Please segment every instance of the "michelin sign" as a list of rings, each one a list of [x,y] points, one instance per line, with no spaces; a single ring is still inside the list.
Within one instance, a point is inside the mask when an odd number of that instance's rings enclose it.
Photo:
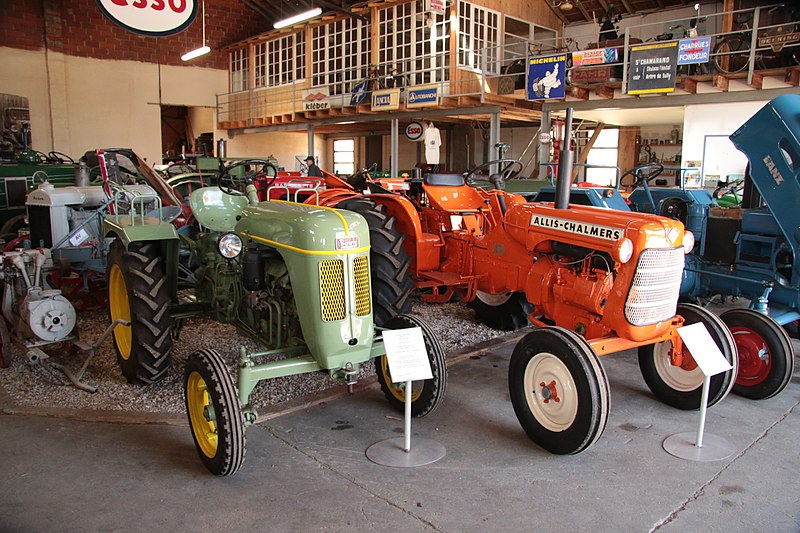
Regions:
[[[410,87],[406,90],[406,108],[416,108],[428,106],[437,106],[439,102],[439,94],[438,85],[432,84],[428,85],[425,85]]]

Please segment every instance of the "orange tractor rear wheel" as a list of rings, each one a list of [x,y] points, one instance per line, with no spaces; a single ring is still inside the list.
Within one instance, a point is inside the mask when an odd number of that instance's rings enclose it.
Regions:
[[[363,216],[368,223],[370,236],[370,262],[374,320],[376,325],[381,326],[394,316],[410,312],[412,304],[411,295],[414,289],[413,279],[410,271],[410,258],[403,247],[406,236],[398,231],[395,217],[387,214],[385,206],[363,197],[355,197],[338,203],[336,207],[355,212]]]

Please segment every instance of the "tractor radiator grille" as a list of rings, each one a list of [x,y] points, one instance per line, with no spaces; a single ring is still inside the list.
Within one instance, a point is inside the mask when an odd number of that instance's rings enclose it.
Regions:
[[[354,259],[354,280],[355,286],[356,316],[363,316],[369,314],[371,309],[370,289],[369,268],[367,256],[359,256]]]
[[[625,306],[625,316],[629,323],[636,326],[641,326],[653,324],[670,319],[675,315],[684,264],[684,252],[683,247],[671,249],[646,249],[640,256],[632,284],[630,288]]]
[[[322,260],[319,265],[321,298],[322,315],[323,321],[332,321],[343,320],[346,315],[345,293],[344,286],[344,262],[338,259]]]

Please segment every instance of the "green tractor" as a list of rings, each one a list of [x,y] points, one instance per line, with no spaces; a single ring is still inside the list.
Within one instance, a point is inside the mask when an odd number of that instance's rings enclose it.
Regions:
[[[421,327],[433,378],[412,384],[412,416],[425,416],[434,410],[443,398],[446,385],[445,351],[422,320],[410,315],[397,315],[381,327],[374,326],[369,260],[369,227],[362,215],[330,208],[282,201],[259,202],[254,184],[264,165],[254,165],[259,169],[233,175],[222,170],[217,186],[198,189],[190,195],[190,207],[201,229],[195,238],[179,237],[172,225],[143,215],[134,202],[128,214],[106,216],[103,234],[113,239],[108,259],[108,302],[111,321],[119,319],[130,324],[117,326],[112,336],[122,372],[131,383],[151,383],[163,377],[169,366],[173,334],[188,317],[206,314],[221,322],[232,323],[265,348],[252,354],[240,346],[235,385],[221,354],[209,347],[191,355],[185,367],[184,384],[186,408],[198,454],[207,468],[216,475],[231,475],[241,467],[245,451],[244,429],[256,421],[257,413],[249,398],[261,380],[318,371],[352,385],[364,363],[373,358],[382,392],[397,411],[404,411],[405,385],[391,382],[381,330]],[[188,249],[194,261],[194,288],[178,287],[179,256],[185,257]],[[280,354],[286,358],[263,362],[263,358]]]

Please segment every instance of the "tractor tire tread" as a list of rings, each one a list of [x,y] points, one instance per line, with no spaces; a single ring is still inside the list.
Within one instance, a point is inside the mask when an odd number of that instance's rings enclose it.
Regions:
[[[371,249],[370,250],[370,264],[374,322],[380,327],[395,315],[407,313],[411,310],[412,302],[411,295],[414,289],[413,279],[409,274],[411,259],[403,247],[405,236],[396,230],[396,217],[386,214],[386,207],[366,198],[356,197],[339,202],[336,207],[352,211],[361,215],[365,218],[369,227]]]

